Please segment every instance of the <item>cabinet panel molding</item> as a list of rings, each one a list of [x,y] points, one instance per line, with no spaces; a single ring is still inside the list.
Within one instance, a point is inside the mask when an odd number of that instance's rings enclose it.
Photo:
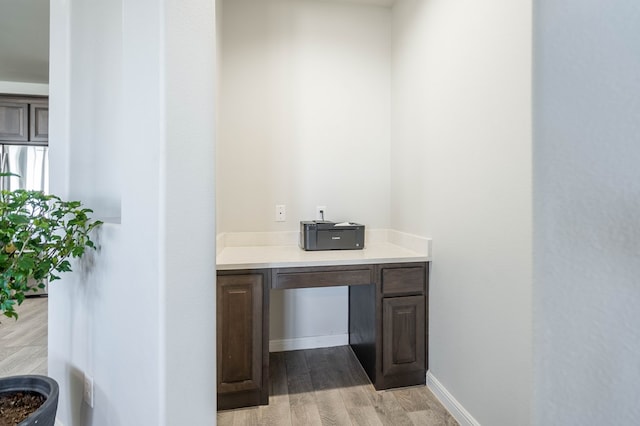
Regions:
[[[260,370],[252,367],[255,363],[253,345],[254,335],[254,298],[261,296],[261,291],[251,286],[222,286],[222,301],[223,317],[229,321],[223,321],[222,334],[222,364],[220,381],[222,388],[226,386],[236,390],[253,389],[258,388],[260,379]],[[255,313],[259,314],[261,309],[259,308]]]
[[[49,121],[48,114],[48,97],[14,96],[0,96],[0,143],[5,142],[23,144],[47,145]]]
[[[263,270],[247,271],[217,272],[217,399],[219,409],[228,409],[254,405],[268,404],[268,374],[269,370],[268,351],[269,273]]]
[[[387,298],[383,299],[383,338],[382,373],[386,376],[394,374],[425,370],[425,336],[424,332],[425,322],[425,296],[404,296],[406,297]]]
[[[6,101],[0,100],[0,141],[28,141],[28,103],[21,103],[10,101]]]
[[[30,105],[30,140],[36,142],[48,142],[49,117],[48,104],[44,103],[34,103]]]

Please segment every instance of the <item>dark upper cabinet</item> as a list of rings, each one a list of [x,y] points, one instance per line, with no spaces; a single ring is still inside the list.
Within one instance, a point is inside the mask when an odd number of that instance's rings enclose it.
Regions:
[[[32,103],[30,106],[30,140],[36,142],[48,142],[49,116],[48,103]]]
[[[0,142],[7,142],[31,144],[46,145],[48,141],[48,102],[47,98],[39,97],[16,97],[0,96]]]
[[[17,141],[24,142],[28,141],[28,125],[29,103],[21,103],[14,101],[0,99],[0,141]]]

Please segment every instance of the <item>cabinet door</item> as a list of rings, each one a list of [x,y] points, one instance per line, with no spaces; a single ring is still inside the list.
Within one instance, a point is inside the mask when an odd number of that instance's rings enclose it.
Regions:
[[[0,100],[0,140],[5,141],[28,141],[28,103],[21,103],[17,102]]]
[[[264,276],[260,274],[247,274],[245,275],[234,275],[218,276],[217,289],[217,383],[218,393],[223,393],[256,390],[261,388],[262,380],[262,344],[263,290],[263,282]]]
[[[426,370],[425,354],[426,350],[425,343],[425,296],[407,296],[403,297],[387,298],[383,299],[383,339],[382,372],[383,376],[389,376],[422,371]]]
[[[36,142],[48,142],[48,104],[44,103],[34,103],[30,105],[30,140]]]

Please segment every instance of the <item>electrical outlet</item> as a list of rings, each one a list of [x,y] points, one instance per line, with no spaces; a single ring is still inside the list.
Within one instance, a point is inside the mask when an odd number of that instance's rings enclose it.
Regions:
[[[94,383],[93,378],[85,373],[84,377],[83,398],[85,403],[89,405],[92,409],[94,406]]]
[[[275,221],[278,222],[282,222],[286,221],[286,206],[284,205],[276,205],[275,208],[276,208],[275,215]]]
[[[327,215],[326,206],[317,206],[316,209],[316,220],[327,220]]]

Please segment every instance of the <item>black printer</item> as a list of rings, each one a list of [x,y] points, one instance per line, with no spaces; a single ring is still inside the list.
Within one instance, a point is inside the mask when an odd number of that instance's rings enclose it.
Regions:
[[[365,226],[361,224],[346,222],[338,223],[330,221],[300,221],[300,238],[299,242],[300,248],[308,251],[327,250],[356,250],[364,248],[364,242]]]

